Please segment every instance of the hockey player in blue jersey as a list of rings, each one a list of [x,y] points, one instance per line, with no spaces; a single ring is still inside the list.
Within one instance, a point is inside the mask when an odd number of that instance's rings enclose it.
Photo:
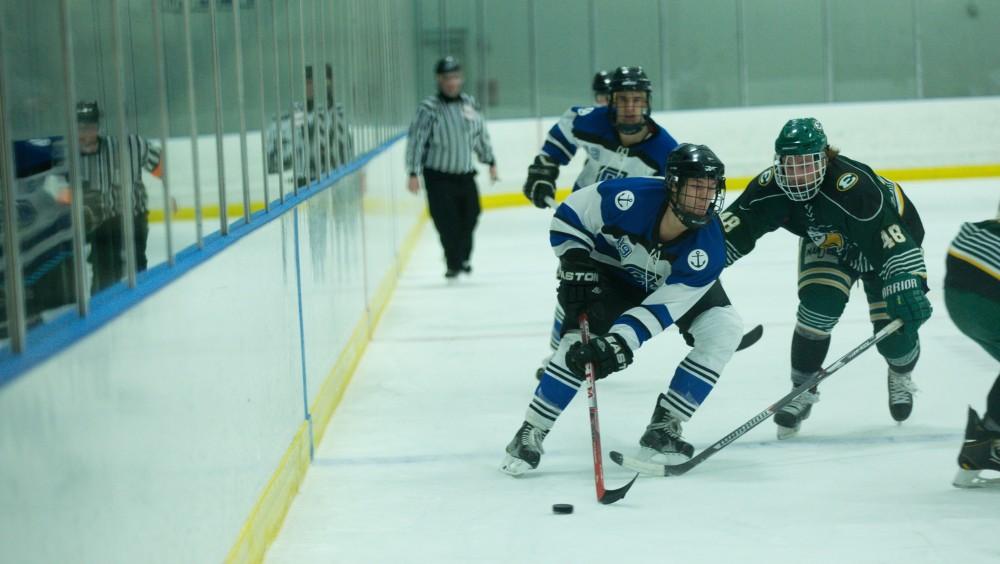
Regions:
[[[553,198],[556,190],[555,183],[561,166],[568,164],[579,148],[588,156],[583,168],[574,184],[573,190],[607,179],[635,176],[663,176],[667,156],[677,145],[676,140],[650,117],[651,83],[641,67],[618,67],[609,78],[608,85],[610,104],[606,107],[571,107],[549,131],[541,151],[529,167],[527,179],[523,189],[525,196],[541,209],[547,207],[546,198]],[[558,305],[555,310],[550,342],[553,351],[557,348],[564,315]],[[596,98],[600,73],[593,79]],[[535,376],[541,377],[541,367]]]
[[[626,368],[640,346],[673,324],[695,337],[695,346],[674,372],[666,392],[659,395],[650,422],[640,440],[644,457],[664,464],[690,459],[694,448],[682,438],[681,423],[688,420],[709,394],[741,340],[742,323],[717,279],[725,264],[725,242],[718,214],[725,194],[724,165],[708,147],[683,143],[668,157],[666,178],[640,177],[607,180],[575,192],[554,212],[549,239],[560,262],[559,302],[566,312],[560,345],[546,366],[521,426],[507,446],[501,471],[517,476],[539,465],[543,439],[584,382],[584,364],[592,362],[598,379]],[[578,330],[578,314],[586,311],[594,337],[584,346]]]
[[[574,184],[574,191],[599,181],[630,176],[662,176],[667,155],[677,146],[677,141],[650,117],[651,83],[641,67],[618,67],[611,76],[609,84],[610,101],[607,107],[572,106],[549,131],[542,149],[528,169],[528,177],[523,189],[525,196],[540,208],[547,208],[546,198],[554,197],[560,166],[567,165],[580,148],[587,156],[584,167]]]
[[[610,90],[611,74],[604,70],[596,72],[592,82],[592,88],[595,106],[607,106],[610,99]]]

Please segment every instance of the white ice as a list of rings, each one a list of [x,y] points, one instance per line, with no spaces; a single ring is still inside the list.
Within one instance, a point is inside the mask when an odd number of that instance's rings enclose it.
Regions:
[[[1000,179],[907,183],[904,187],[922,215],[934,317],[921,329],[922,357],[913,378],[920,389],[911,418],[899,426],[888,415],[885,362],[873,349],[834,375],[821,387],[822,397],[796,439],[777,442],[773,421],[767,421],[684,477],[641,477],[624,500],[607,507],[595,501],[586,397],[580,393],[548,436],[539,469],[516,479],[497,471],[506,444],[520,424],[536,383],[533,373],[547,351],[557,264],[547,244],[548,212],[528,207],[485,212],[477,232],[473,275],[446,285],[436,231],[428,225],[327,433],[267,560],[271,562],[878,562],[1000,562],[1000,490],[958,490],[951,485],[969,404],[983,412],[986,395],[999,369],[995,361],[958,331],[947,316],[941,291],[946,247],[962,222],[994,217],[1000,197]],[[747,328],[759,323],[766,329],[762,341],[732,358],[715,390],[684,431],[698,449],[711,444],[789,390],[789,347],[796,306],[796,238],[782,230],[765,237],[754,253],[723,273],[723,281]],[[610,449],[634,452],[657,397],[688,348],[673,330],[647,343],[630,368],[598,383],[607,487],[623,485],[631,476],[606,458]],[[855,286],[848,309],[834,333],[829,363],[871,334],[863,291]],[[553,503],[573,503],[574,515],[553,515]]]

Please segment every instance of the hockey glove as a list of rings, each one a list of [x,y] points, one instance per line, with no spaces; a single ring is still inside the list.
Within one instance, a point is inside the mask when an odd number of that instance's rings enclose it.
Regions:
[[[918,276],[909,273],[905,273],[894,276],[886,281],[882,289],[882,295],[886,302],[886,311],[890,318],[903,320],[904,326],[900,331],[911,336],[915,336],[920,325],[924,323],[931,315],[932,311],[931,305],[925,294],[925,281]]]
[[[565,361],[568,368],[575,374],[582,378],[586,377],[585,367],[588,362],[592,363],[596,379],[606,378],[609,374],[625,369],[633,361],[633,353],[622,337],[615,334],[609,334],[605,336],[593,337],[587,345],[581,342],[575,343],[567,351]]]
[[[564,310],[566,320],[576,320],[581,312],[586,312],[593,315],[595,307],[599,303],[602,296],[600,285],[600,276],[595,264],[586,254],[570,252],[566,256],[562,257],[558,275],[560,281],[557,292],[558,301]]]
[[[536,207],[544,209],[548,207],[546,198],[554,198],[556,189],[555,182],[559,173],[559,167],[544,157],[539,155],[529,167],[527,179],[523,189],[524,194]]]

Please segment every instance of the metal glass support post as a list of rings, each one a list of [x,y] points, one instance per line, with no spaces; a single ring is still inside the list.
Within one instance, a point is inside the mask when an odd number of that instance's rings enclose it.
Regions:
[[[79,138],[75,110],[76,99],[75,76],[75,64],[72,47],[72,27],[69,12],[68,0],[60,0],[59,10],[64,87],[68,173],[72,196],[71,205],[71,227],[73,234],[74,286],[78,312],[81,317],[89,314],[89,294],[87,285],[85,261],[85,233],[82,186],[80,180]]]
[[[127,136],[125,103],[124,51],[120,21],[120,0],[111,0],[112,34],[116,100],[116,113],[118,129],[119,157],[119,183],[124,245],[126,282],[129,288],[134,288],[136,284],[137,268],[135,253],[134,226],[134,176],[131,167],[131,144]]]
[[[189,122],[191,143],[192,159],[193,189],[196,236],[196,244],[199,249],[204,248],[203,233],[203,215],[201,191],[197,109],[194,76],[194,61],[192,43],[190,12],[190,0],[183,0],[183,21],[187,67],[187,89]]]
[[[237,89],[237,99],[240,133],[240,141],[242,184],[243,214],[244,222],[249,223],[251,212],[251,203],[247,138],[243,68],[242,41],[240,14],[240,0],[232,0],[235,53],[235,66]]]
[[[173,267],[175,260],[172,237],[172,215],[171,194],[168,171],[170,161],[168,157],[167,145],[169,137],[169,110],[168,106],[163,39],[160,15],[160,0],[151,0],[152,14],[153,38],[157,72],[157,86],[159,97],[159,112],[161,135],[161,162],[166,163],[162,168],[161,180],[163,189],[164,207],[164,223],[166,239],[167,263]]]
[[[217,0],[209,0],[209,7],[211,26],[211,32],[213,83],[215,110],[214,119],[215,125],[219,211],[220,233],[228,236],[228,216],[225,175],[224,143],[223,132],[221,83],[217,22]]]

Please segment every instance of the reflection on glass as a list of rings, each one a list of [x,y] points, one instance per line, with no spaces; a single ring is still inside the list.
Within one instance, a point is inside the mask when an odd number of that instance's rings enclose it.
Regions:
[[[87,239],[90,249],[87,258],[92,270],[91,292],[95,293],[121,280],[125,273],[126,234],[123,225],[124,214],[131,214],[133,221],[133,238],[136,272],[146,271],[148,265],[147,248],[149,233],[148,193],[143,176],[144,172],[156,179],[162,175],[163,166],[159,144],[141,136],[133,134],[127,135],[124,144],[117,136],[106,133],[102,128],[102,109],[95,100],[77,103],[77,122],[80,151],[80,175],[84,198],[84,216]],[[126,189],[131,191],[131,209],[125,210],[126,200],[122,197]],[[129,166],[123,173],[120,165],[123,155]]]
[[[68,182],[65,138],[60,135],[13,141],[15,203],[21,272],[21,286],[24,303],[25,327],[29,329],[55,313],[67,309],[75,303],[73,248],[70,207],[72,195]],[[3,311],[4,322],[0,327],[0,338],[4,339],[8,337],[6,284],[0,290],[0,307]],[[6,260],[0,266],[4,284],[7,276]],[[6,252],[9,247],[5,243],[0,258],[6,259]],[[4,218],[0,216],[0,223],[5,223]]]

